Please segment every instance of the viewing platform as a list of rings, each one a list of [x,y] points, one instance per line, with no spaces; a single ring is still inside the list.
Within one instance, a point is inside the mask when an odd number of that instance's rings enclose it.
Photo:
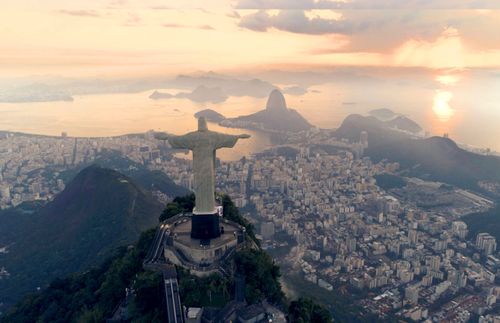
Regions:
[[[155,240],[145,263],[151,267],[164,261],[178,265],[190,270],[194,274],[198,276],[206,276],[216,272],[226,273],[221,264],[227,259],[244,243],[246,231],[245,228],[234,222],[226,220],[221,217],[220,222],[220,229],[221,233],[219,237],[212,239],[196,239],[191,237],[191,231],[193,214],[189,213],[184,213],[175,216],[161,223],[155,237]]]

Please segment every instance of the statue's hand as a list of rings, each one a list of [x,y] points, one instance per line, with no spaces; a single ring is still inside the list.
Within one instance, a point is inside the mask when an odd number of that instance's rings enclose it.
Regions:
[[[247,139],[251,137],[250,135],[246,134],[242,134],[238,136],[238,138],[243,139]]]
[[[162,140],[168,140],[169,138],[169,136],[164,132],[156,132],[154,135],[155,139]]]

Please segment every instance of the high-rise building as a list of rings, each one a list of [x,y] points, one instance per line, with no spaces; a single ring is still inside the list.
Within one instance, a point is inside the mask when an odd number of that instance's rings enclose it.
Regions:
[[[406,301],[415,305],[418,304],[419,294],[419,286],[417,285],[411,285],[413,286],[408,286],[405,290],[405,299]]]
[[[461,239],[465,239],[468,233],[468,229],[467,224],[462,221],[454,221],[452,224],[452,233]]]
[[[476,238],[476,247],[484,252],[485,255],[489,255],[493,254],[496,250],[497,246],[496,240],[494,237],[487,233],[479,233]]]
[[[434,250],[440,252],[438,251],[442,251],[446,250],[448,243],[446,240],[436,240],[434,244]]]
[[[418,242],[418,231],[416,230],[411,229],[408,233],[408,239],[411,245],[416,245]]]
[[[430,256],[427,260],[427,264],[429,268],[430,271],[439,271],[441,265],[441,261],[440,256]]]
[[[349,237],[346,241],[347,250],[350,252],[352,252],[356,251],[357,244],[356,242],[356,238],[352,237],[350,239]]]
[[[427,275],[422,278],[422,285],[427,287],[432,286],[433,282],[433,276],[431,275]]]
[[[360,136],[360,142],[363,148],[368,148],[368,133],[365,131],[361,131]]]
[[[246,194],[246,181],[243,180],[245,179],[241,179],[240,184],[240,194],[244,194],[242,195]]]
[[[266,222],[261,224],[261,234],[264,239],[271,239],[274,235],[275,231],[275,227],[273,222]]]
[[[453,286],[458,286],[459,282],[459,272],[455,269],[449,269],[447,275],[447,280],[451,282]]]
[[[10,200],[11,196],[10,191],[10,186],[8,184],[4,184],[0,186],[0,194],[3,200]]]

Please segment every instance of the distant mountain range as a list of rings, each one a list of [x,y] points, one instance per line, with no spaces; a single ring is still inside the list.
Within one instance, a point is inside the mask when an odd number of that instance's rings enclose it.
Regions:
[[[485,156],[472,153],[460,148],[451,139],[440,137],[433,137],[425,139],[413,139],[402,133],[391,130],[389,124],[374,117],[366,117],[359,115],[349,115],[336,131],[336,136],[355,142],[359,141],[361,131],[367,131],[369,147],[364,153],[376,162],[385,159],[400,163],[401,167],[406,170],[409,176],[414,176],[426,179],[440,181],[461,187],[479,190],[477,182],[483,180],[496,181],[500,183],[500,158],[492,156]]]
[[[242,116],[235,118],[230,118],[226,119],[221,122],[221,126],[254,129],[275,132],[296,132],[310,129],[312,125],[296,111],[287,107],[285,99],[283,95],[280,91],[275,89],[270,94],[267,102],[266,109],[247,116]]]
[[[9,304],[28,292],[32,292],[39,286],[43,287],[55,278],[64,276],[72,272],[84,270],[106,258],[115,247],[125,245],[136,240],[141,232],[156,225],[163,207],[151,193],[131,178],[113,170],[93,165],[82,170],[53,201],[44,206],[30,207],[23,205],[15,209],[0,212],[0,246],[7,246],[8,253],[0,255],[0,263],[11,275],[6,279],[0,279],[0,301]]]
[[[44,84],[35,83],[28,86],[24,86],[14,89],[2,89],[2,92],[0,94],[0,103],[14,103],[37,102],[53,102],[62,101],[71,102],[74,100],[72,96],[64,91],[57,89],[51,87]]]
[[[169,93],[165,93],[157,91],[154,91],[148,98],[155,100],[175,98],[186,98],[194,102],[202,103],[203,102],[220,103],[225,101],[229,98],[220,87],[209,87],[202,85],[198,85],[193,91],[189,92],[180,92],[174,95]]]

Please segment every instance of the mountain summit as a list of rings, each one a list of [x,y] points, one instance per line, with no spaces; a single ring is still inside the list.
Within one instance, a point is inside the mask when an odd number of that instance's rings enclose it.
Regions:
[[[283,95],[279,90],[275,89],[271,93],[268,98],[268,100],[266,106],[266,110],[280,111],[288,111],[285,99]]]

